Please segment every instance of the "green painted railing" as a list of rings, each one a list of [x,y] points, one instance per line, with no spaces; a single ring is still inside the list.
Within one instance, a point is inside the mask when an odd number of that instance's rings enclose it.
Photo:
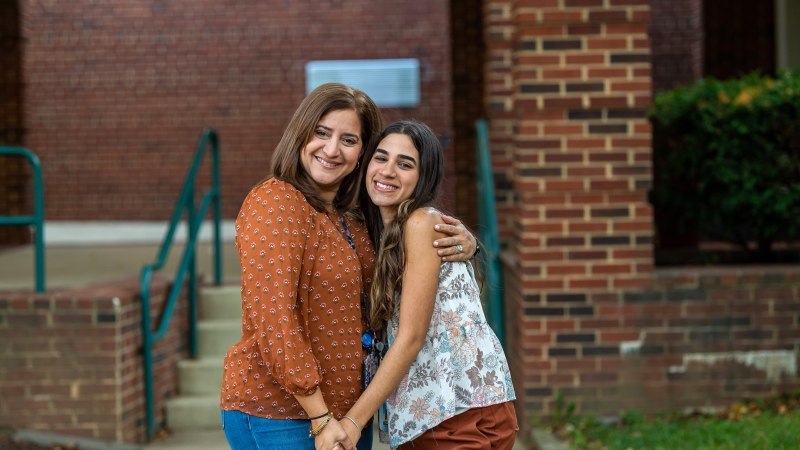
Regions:
[[[491,163],[488,136],[488,128],[485,120],[478,120],[476,123],[477,141],[476,145],[477,155],[479,226],[479,235],[484,247],[482,251],[485,252],[486,268],[485,278],[488,288],[485,299],[487,306],[487,320],[502,344],[505,344],[504,333],[502,264],[499,258],[500,248],[495,202],[494,185]]]
[[[40,162],[37,156],[27,149],[20,147],[0,147],[0,155],[19,156],[28,160],[32,166],[34,178],[34,212],[33,216],[0,216],[0,225],[35,225],[35,275],[36,291],[41,293],[45,291],[45,267],[44,244],[43,236],[44,234],[44,207],[43,180],[41,166]]]
[[[197,239],[203,219],[211,203],[213,202],[214,250],[214,280],[216,285],[222,284],[222,264],[221,257],[219,147],[217,133],[211,129],[205,129],[200,138],[195,155],[156,261],[143,267],[141,274],[141,299],[146,406],[148,439],[155,435],[155,407],[153,365],[153,344],[165,336],[185,278],[188,276],[189,318],[189,341],[191,357],[197,356],[197,333],[196,250]],[[175,231],[185,211],[187,218],[187,236],[186,246],[167,299],[157,330],[153,331],[151,324],[150,285],[152,274],[164,265],[172,245]],[[203,195],[199,208],[195,209],[195,179],[206,149],[210,143],[211,149],[211,168],[212,186]]]

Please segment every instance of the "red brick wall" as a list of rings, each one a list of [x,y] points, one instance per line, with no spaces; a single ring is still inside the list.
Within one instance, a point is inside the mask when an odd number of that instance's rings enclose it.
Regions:
[[[141,319],[138,278],[124,281],[50,292],[39,296],[21,292],[0,292],[0,423],[23,429],[36,430],[122,442],[144,442],[146,430],[141,342]],[[176,392],[177,361],[187,356],[188,344],[186,339],[188,327],[186,296],[182,295],[175,310],[167,335],[154,346],[156,385],[156,424],[163,424],[164,400]],[[152,285],[153,324],[158,319],[169,285],[165,278],[157,278]]]
[[[524,404],[524,425],[530,427],[530,416],[547,416],[553,412],[555,395],[561,391],[566,401],[576,401],[578,410],[599,415],[617,415],[630,408],[646,412],[673,411],[688,407],[725,406],[743,398],[764,397],[800,388],[800,377],[785,372],[780,369],[800,362],[797,346],[800,341],[800,271],[795,267],[766,268],[684,268],[655,271],[651,289],[594,292],[579,304],[542,304],[531,302],[517,304],[507,312],[510,322],[509,332],[517,333],[525,352],[513,362],[521,367],[512,376],[523,376],[524,390],[519,392]],[[773,373],[744,361],[764,352],[778,352],[787,364],[775,364]],[[506,278],[506,287],[512,289],[518,282],[512,275]],[[625,352],[623,343],[637,343],[630,353]]]
[[[512,0],[485,0],[483,7],[486,52],[485,73],[485,100],[489,130],[489,144],[494,175],[498,227],[502,248],[507,249],[512,247],[515,207],[515,195],[512,183],[513,175],[513,139],[516,121],[513,111],[513,56],[515,29],[512,19]]]
[[[219,130],[222,148],[223,208],[225,217],[234,217],[247,190],[266,175],[271,153],[294,109],[305,95],[304,65],[308,60],[330,59],[419,58],[422,66],[421,107],[384,110],[388,120],[415,117],[426,122],[444,138],[452,137],[448,3],[443,1],[408,0],[400,3],[383,0],[280,2],[245,1],[233,3],[191,0],[146,3],[77,1],[43,3],[23,0],[21,6],[26,43],[24,60],[27,145],[43,159],[48,220],[166,220],[171,213],[201,128],[211,125]],[[452,163],[447,163],[449,181],[453,180]]]
[[[22,72],[22,62],[19,15],[16,1],[0,2],[0,146],[21,146],[23,142]],[[0,156],[0,216],[31,214],[28,186],[29,172],[27,163],[19,158]],[[28,226],[0,226],[0,247],[30,242]]]

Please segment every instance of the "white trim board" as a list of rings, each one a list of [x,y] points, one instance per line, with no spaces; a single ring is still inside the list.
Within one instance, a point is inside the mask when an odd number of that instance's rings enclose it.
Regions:
[[[122,221],[45,221],[44,228],[44,241],[46,246],[57,246],[111,244],[158,244],[162,242],[166,234],[168,227],[168,222]],[[235,220],[223,220],[221,224],[221,235],[223,242],[232,242],[235,237]],[[211,242],[213,234],[212,221],[204,221],[200,228],[199,242]],[[175,241],[180,242],[186,242],[186,222],[182,220],[175,232]]]

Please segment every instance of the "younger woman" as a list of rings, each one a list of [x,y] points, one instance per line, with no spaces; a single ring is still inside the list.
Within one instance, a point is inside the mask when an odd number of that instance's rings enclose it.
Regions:
[[[368,320],[373,328],[382,330],[388,340],[389,348],[375,376],[361,397],[340,422],[354,443],[360,432],[383,402],[387,401],[389,443],[393,448],[410,449],[511,449],[518,427],[512,402],[515,397],[506,359],[499,341],[486,322],[472,265],[468,262],[442,262],[434,250],[422,244],[444,236],[433,230],[443,215],[431,207],[439,200],[443,175],[442,149],[436,136],[426,125],[412,120],[390,124],[363,158],[368,164],[365,174],[366,189],[362,190],[361,201],[369,233],[376,246],[378,257],[368,308]]]

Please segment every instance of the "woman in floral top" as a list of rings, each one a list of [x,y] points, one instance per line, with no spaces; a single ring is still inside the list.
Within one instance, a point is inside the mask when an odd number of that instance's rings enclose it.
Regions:
[[[357,169],[368,145],[373,144],[382,127],[381,111],[363,91],[332,83],[320,86],[306,97],[292,118],[272,156],[271,177],[255,186],[245,199],[236,221],[236,246],[242,270],[242,338],[226,352],[220,400],[222,426],[232,450],[268,448],[329,450],[338,444],[345,449],[371,449],[372,437],[367,432],[361,440],[351,441],[339,422],[363,392],[362,381],[363,360],[362,333],[365,329],[362,313],[362,299],[371,282],[375,253],[357,207],[362,175]],[[446,246],[455,244],[475,249],[473,238],[462,228],[440,224],[455,236],[438,242],[447,258],[467,259]]]
[[[379,253],[368,306],[368,321],[371,326],[384,329],[389,346],[375,377],[341,423],[353,441],[385,400],[387,408],[388,441],[393,448],[480,449],[511,449],[518,429],[513,403],[515,396],[505,355],[496,336],[486,323],[472,266],[469,262],[442,262],[433,251],[420,243],[441,237],[433,228],[441,219],[441,213],[432,208],[439,198],[443,171],[442,149],[434,133],[423,123],[408,121],[391,124],[368,151],[369,162],[365,176],[366,190],[361,192],[367,226]]]

